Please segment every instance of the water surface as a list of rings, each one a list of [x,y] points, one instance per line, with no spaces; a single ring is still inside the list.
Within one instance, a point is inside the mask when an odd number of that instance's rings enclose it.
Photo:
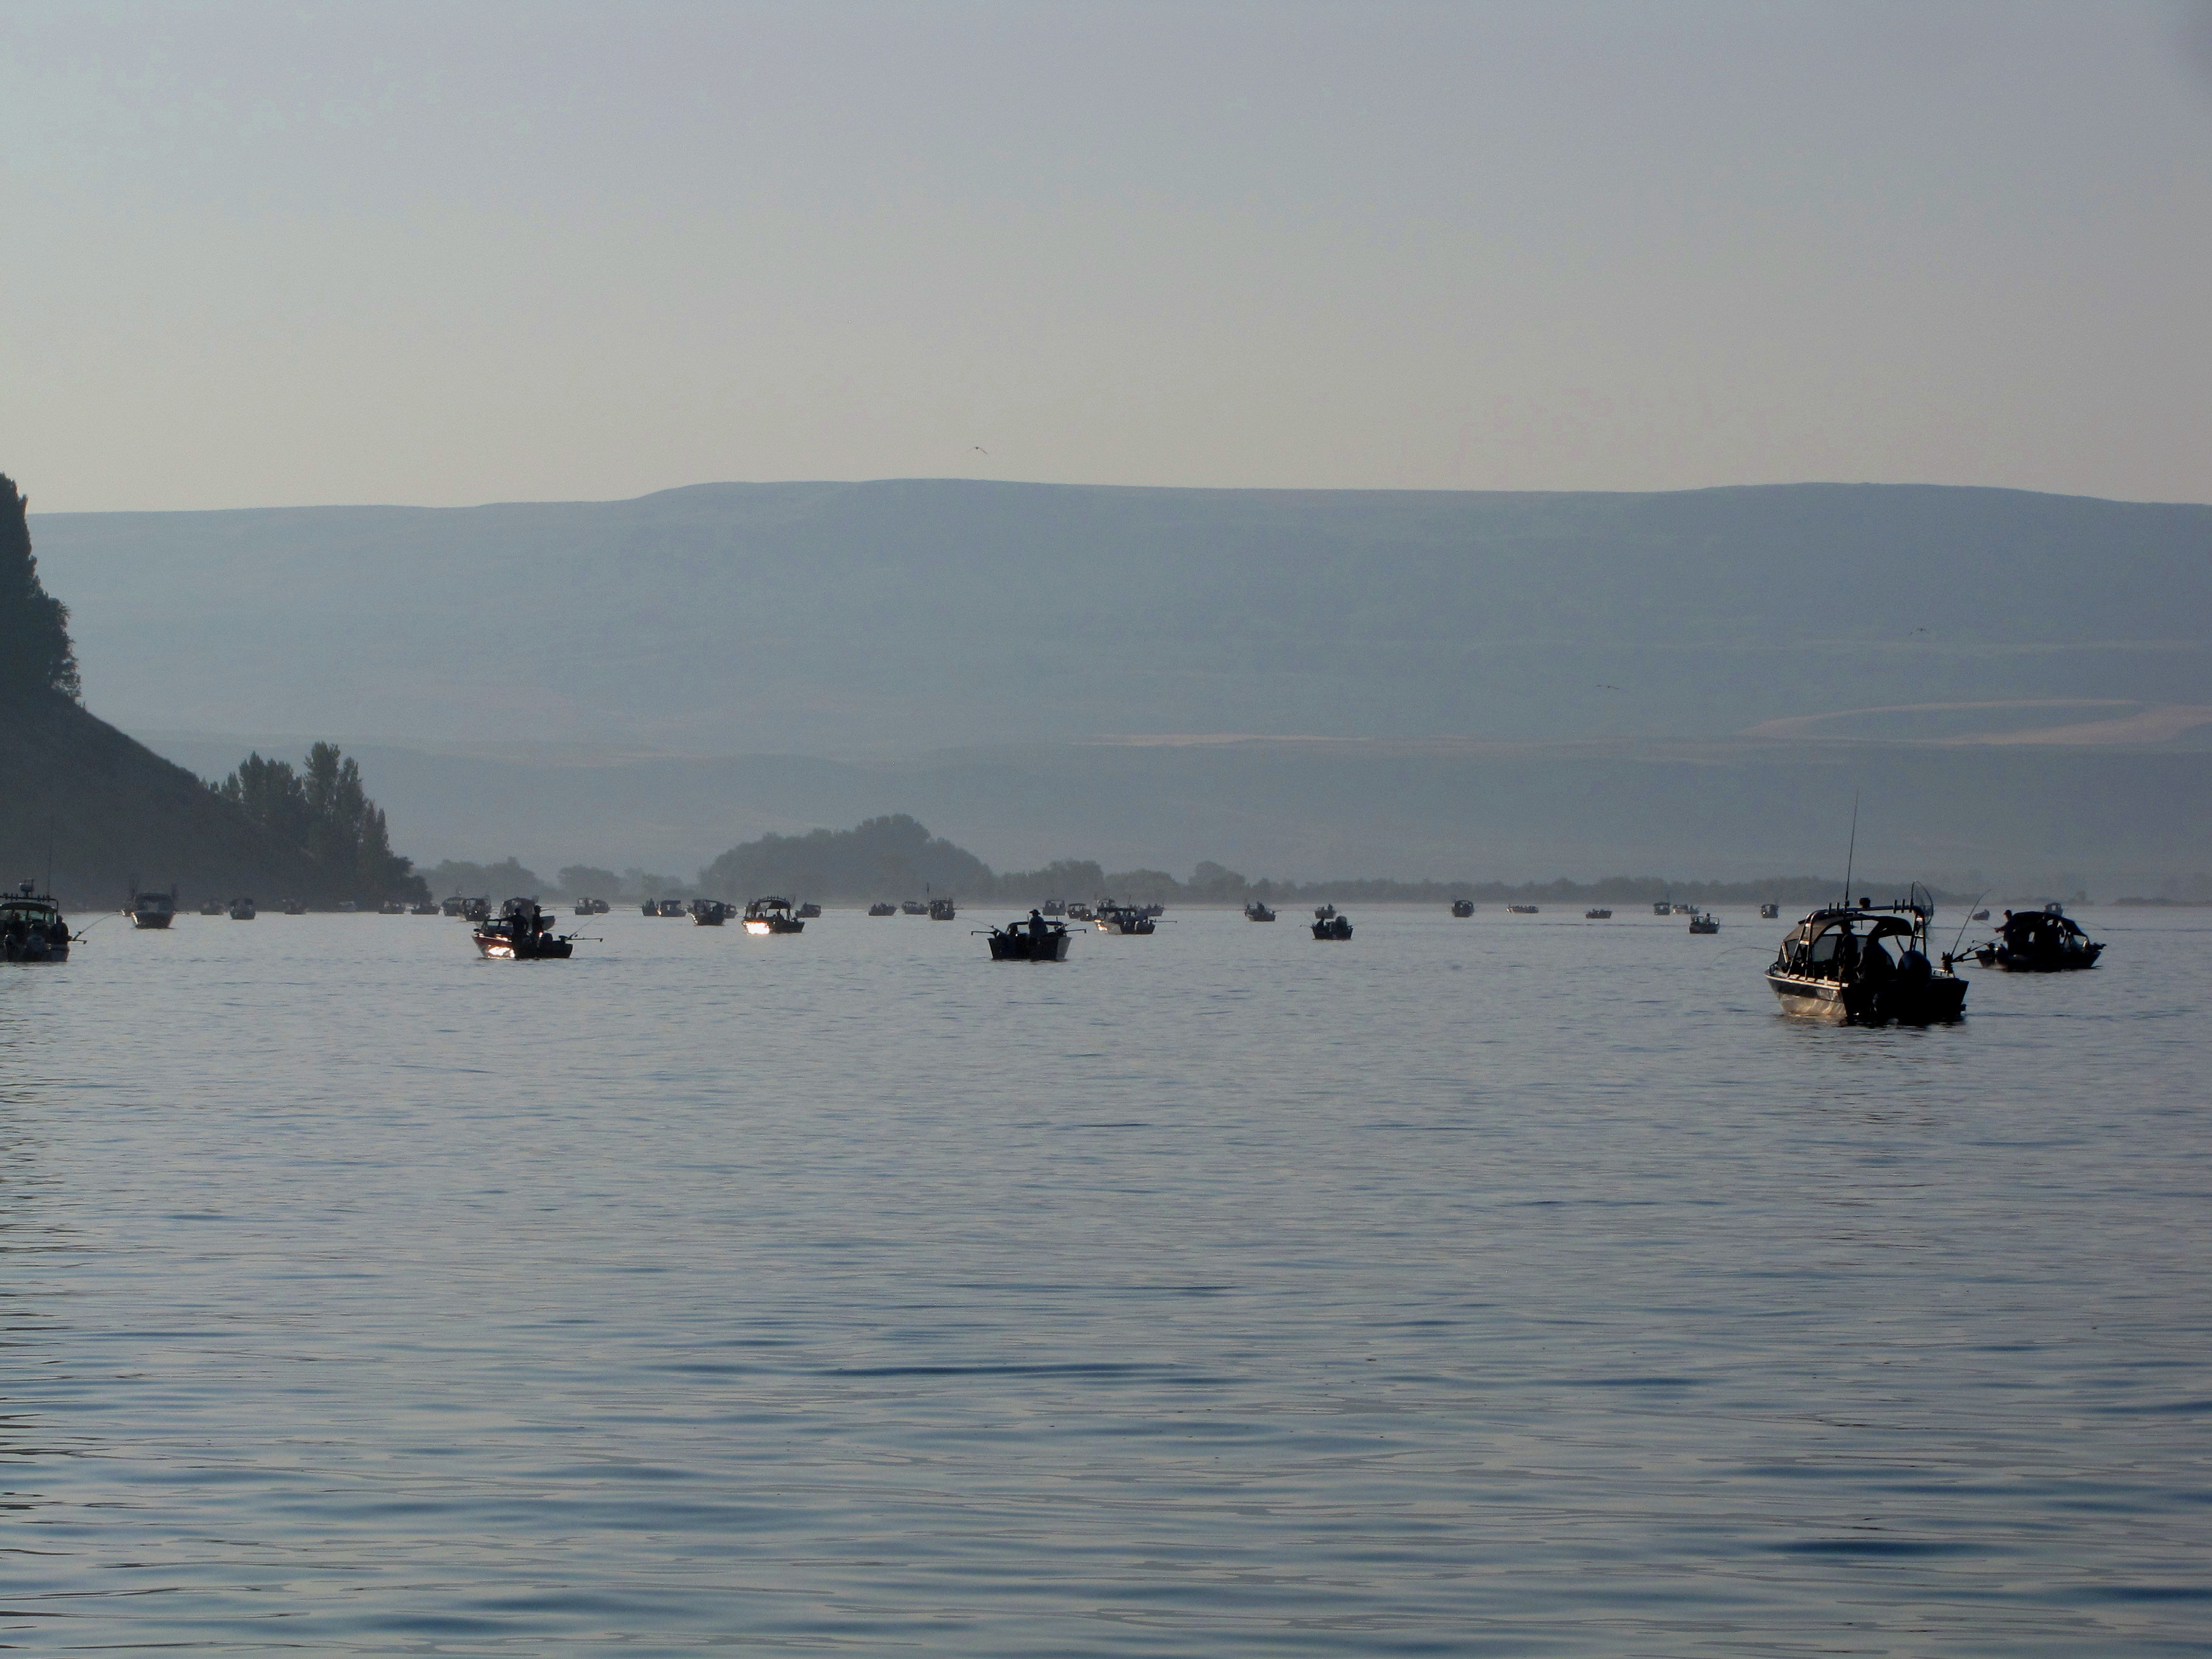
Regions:
[[[167,935],[101,923],[69,965],[0,969],[1,1638],[30,1651],[825,1652],[1006,1655],[2204,1654],[2212,1644],[2205,1046],[2212,921],[2091,910],[2106,966],[2063,981],[1976,974],[1964,1025],[1930,1031],[1843,1031],[1779,1018],[1759,974],[1784,926],[1730,911],[1711,939],[1669,921],[1366,907],[1345,945],[1223,912],[1182,912],[1152,939],[1084,937],[1065,965],[989,964],[967,927],[836,910],[790,939],[615,914],[568,964],[481,963],[458,922],[376,916],[180,920]]]

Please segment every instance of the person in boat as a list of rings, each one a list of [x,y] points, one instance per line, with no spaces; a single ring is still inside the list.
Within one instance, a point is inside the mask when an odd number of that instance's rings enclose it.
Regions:
[[[1029,930],[1031,939],[1041,939],[1046,937],[1049,931],[1049,927],[1043,918],[1040,910],[1033,908],[1030,914]]]

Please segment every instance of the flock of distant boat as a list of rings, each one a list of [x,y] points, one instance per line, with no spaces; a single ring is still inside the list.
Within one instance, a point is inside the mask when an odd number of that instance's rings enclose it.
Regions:
[[[1785,1013],[1845,1024],[1946,1024],[1962,1018],[1968,985],[1955,970],[1964,962],[2008,972],[2054,973],[2095,968],[2104,951],[2054,902],[2032,911],[2008,912],[1990,938],[1961,949],[1966,925],[1990,919],[1986,908],[1972,910],[1951,950],[1932,951],[1933,896],[1916,883],[1903,902],[1877,906],[1867,896],[1813,910],[1787,933],[1765,977]],[[993,960],[1066,961],[1073,927],[1123,937],[1155,934],[1165,907],[1103,899],[1094,903],[1050,901],[1031,910],[1028,920],[982,930]],[[489,896],[454,895],[440,903],[386,902],[375,908],[384,915],[442,915],[470,921],[477,949],[488,959],[568,959],[580,934],[562,934],[535,897],[511,898],[494,915]],[[28,880],[0,898],[0,960],[30,963],[65,961],[77,939],[55,902]],[[715,898],[642,900],[641,915],[719,927],[734,917],[748,934],[797,934],[822,914],[820,905],[767,895],[738,908]],[[136,880],[125,913],[139,929],[165,930],[179,913],[177,890],[142,890]],[[869,906],[870,917],[909,915],[950,921],[958,915],[953,899],[938,896]],[[1717,935],[1721,925],[1710,911],[1664,898],[1651,907],[1657,916],[1686,916],[1692,935]],[[1350,940],[1353,924],[1331,902],[1314,908],[1310,933],[1316,940]],[[252,897],[203,903],[199,914],[251,921],[259,912]],[[586,896],[574,902],[575,915],[608,915],[610,902]],[[1256,899],[1243,907],[1248,921],[1273,923],[1278,912]],[[1474,902],[1462,897],[1449,905],[1455,919],[1474,915]],[[1590,907],[1585,920],[1610,920],[1610,908]],[[1540,915],[1534,904],[1510,904],[1510,915]],[[1779,919],[1778,903],[1759,904],[1761,919]],[[287,899],[281,913],[302,915],[305,903]]]

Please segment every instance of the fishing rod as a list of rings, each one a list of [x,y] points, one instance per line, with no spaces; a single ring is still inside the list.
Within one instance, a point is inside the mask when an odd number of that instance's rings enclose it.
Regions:
[[[1990,890],[1984,890],[1968,907],[1966,920],[1962,921],[1951,951],[1946,953],[1947,959],[1956,960],[1958,947],[1962,941],[1964,933],[1974,919],[1974,912],[1981,908],[1982,902]]]
[[[1860,791],[1855,789],[1847,857],[1846,877],[1842,901],[1844,908],[1850,908],[1851,881],[1855,863],[1856,826],[1860,806]]]

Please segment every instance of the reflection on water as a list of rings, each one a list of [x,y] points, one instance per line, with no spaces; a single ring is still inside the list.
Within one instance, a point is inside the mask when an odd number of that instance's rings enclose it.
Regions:
[[[22,1385],[33,1370],[59,1349],[61,1339],[57,1308],[64,1291],[58,1275],[38,1271],[69,1248],[65,1226],[58,1224],[41,1175],[37,1105],[52,1090],[35,1019],[25,1017],[15,964],[0,965],[0,1508],[12,1530],[33,1519],[44,1497],[42,1475],[57,1460],[88,1454],[89,1440],[59,1425],[50,1414],[25,1408]]]
[[[1199,913],[1151,939],[1085,936],[1066,966],[990,965],[964,931],[836,911],[798,938],[763,939],[616,915],[570,964],[480,963],[453,922],[368,916],[179,921],[173,933],[106,934],[66,967],[0,973],[0,1223],[7,1480],[15,1510],[5,1626],[19,1644],[533,1653],[560,1646],[1156,1654],[2199,1652],[2207,1604],[2204,999],[2212,936],[2168,918],[2115,936],[2107,966],[2069,984],[1978,975],[1960,1028],[1845,1032],[1778,1019],[1759,976],[1772,937],[1746,915],[1715,940],[1671,926],[1368,909],[1350,946]]]

